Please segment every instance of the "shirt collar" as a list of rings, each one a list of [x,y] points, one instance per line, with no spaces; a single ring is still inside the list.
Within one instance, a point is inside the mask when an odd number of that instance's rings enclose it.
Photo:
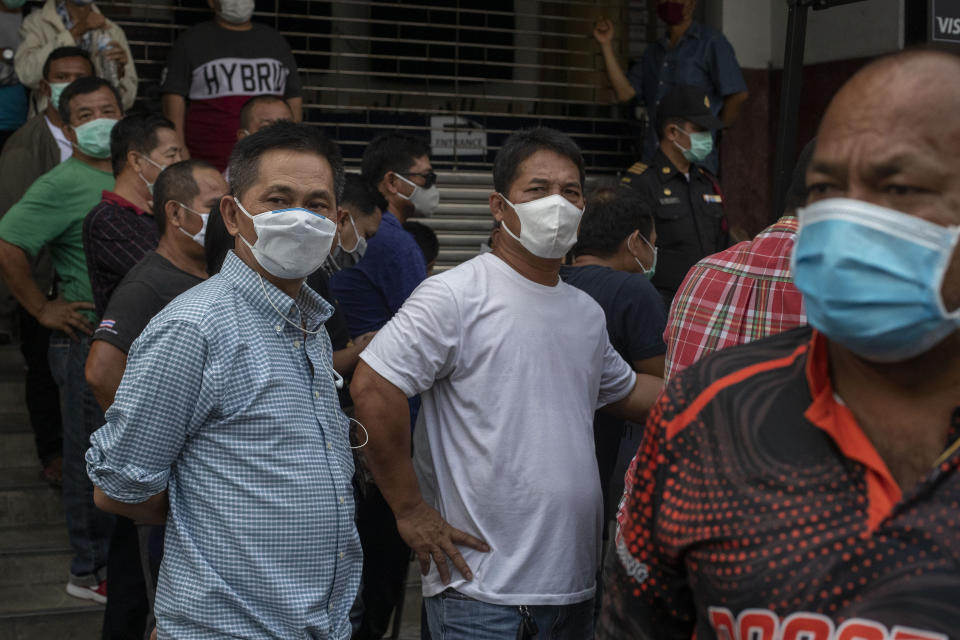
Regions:
[[[389,211],[384,211],[382,216],[381,223],[386,223],[399,228],[403,228],[398,218],[393,214]]]
[[[271,321],[275,321],[280,325],[286,324],[281,316],[281,312],[286,312],[286,316],[290,321],[299,326],[302,317],[304,327],[309,331],[314,331],[332,315],[333,307],[307,285],[302,285],[295,301],[252,269],[230,249],[224,261],[219,274],[234,285],[244,299]]]
[[[103,200],[120,207],[133,210],[135,214],[139,216],[146,215],[152,215],[149,211],[143,210],[114,192],[105,190],[102,193],[102,200]]]
[[[677,44],[678,45],[686,39],[689,38],[693,38],[700,39],[702,34],[702,28],[699,22],[695,20],[693,20],[688,28],[681,37]],[[669,50],[670,46],[669,27],[664,35],[657,42],[665,49]]]

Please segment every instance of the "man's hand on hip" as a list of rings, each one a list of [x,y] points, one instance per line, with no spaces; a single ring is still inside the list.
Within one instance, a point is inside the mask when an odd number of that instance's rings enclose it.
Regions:
[[[83,310],[92,310],[96,308],[91,302],[68,302],[60,298],[46,301],[40,309],[37,315],[37,321],[43,326],[49,329],[62,331],[75,341],[77,340],[75,329],[87,335],[92,335],[94,329],[84,315],[79,312]]]
[[[491,549],[484,541],[453,527],[442,518],[439,512],[422,502],[397,519],[398,531],[405,542],[416,552],[422,573],[426,575],[430,569],[431,557],[436,564],[443,584],[450,583],[450,572],[447,562],[448,557],[456,568],[466,580],[472,580],[473,574],[455,545],[461,544],[486,553]]]

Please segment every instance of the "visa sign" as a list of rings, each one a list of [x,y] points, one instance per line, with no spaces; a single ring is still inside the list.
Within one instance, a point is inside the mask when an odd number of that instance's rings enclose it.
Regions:
[[[931,0],[931,39],[935,41],[960,42],[960,0]]]

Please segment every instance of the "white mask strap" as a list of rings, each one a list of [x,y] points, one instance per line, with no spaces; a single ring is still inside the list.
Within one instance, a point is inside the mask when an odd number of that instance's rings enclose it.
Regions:
[[[355,446],[350,445],[350,448],[355,450],[360,449],[367,445],[369,441],[369,434],[364,425],[357,420],[353,418],[348,418],[348,420],[354,422],[363,430],[365,438],[363,443],[359,445]]]
[[[285,321],[304,333],[314,335],[319,333],[320,329],[312,331],[292,321],[278,308],[276,306],[270,298],[266,290],[262,275],[257,273],[262,289],[268,302],[274,309]],[[342,378],[340,378],[338,388],[342,386]],[[338,377],[340,376],[334,371],[335,376]],[[246,241],[241,235],[241,238],[245,243]]]

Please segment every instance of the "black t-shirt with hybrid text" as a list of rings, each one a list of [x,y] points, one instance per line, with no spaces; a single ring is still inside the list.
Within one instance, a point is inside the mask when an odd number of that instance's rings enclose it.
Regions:
[[[161,81],[161,93],[183,96],[189,100],[185,118],[185,137],[192,156],[211,162],[221,171],[225,169],[229,155],[236,141],[240,110],[249,98],[259,95],[274,95],[285,99],[301,97],[301,85],[296,63],[288,43],[280,33],[268,26],[254,22],[249,30],[237,31],[224,28],[212,20],[195,25],[180,36],[171,49]]]
[[[151,251],[129,271],[117,286],[110,298],[100,323],[92,339],[106,341],[125,353],[154,316],[176,297],[204,280],[178,268],[161,255]]]

